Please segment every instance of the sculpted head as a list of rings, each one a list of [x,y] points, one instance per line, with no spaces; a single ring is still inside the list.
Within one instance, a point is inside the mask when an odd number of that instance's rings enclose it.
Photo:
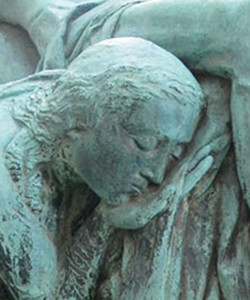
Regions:
[[[46,126],[46,135],[50,137],[50,141],[53,145],[57,143],[63,145],[67,144],[64,150],[68,164],[91,189],[108,204],[116,206],[144,194],[151,185],[160,185],[168,170],[179,157],[185,144],[190,142],[197,126],[203,104],[203,97],[200,87],[192,75],[182,63],[172,55],[159,47],[147,41],[136,38],[122,38],[104,41],[89,48],[73,62],[68,71],[56,82],[46,104],[46,110],[43,106],[40,116],[45,115],[44,126],[38,126],[40,131]]]
[[[60,87],[72,101],[79,108],[74,113],[75,128],[71,133],[72,141],[70,149],[72,166],[89,187],[94,191],[110,205],[118,205],[146,192],[149,185],[160,185],[168,169],[179,157],[185,144],[191,141],[197,125],[203,103],[202,93],[198,84],[191,74],[180,61],[167,52],[149,42],[139,39],[117,39],[103,42],[94,46],[74,63],[70,70],[74,74],[85,73],[77,78],[67,75],[61,81]],[[87,83],[90,79],[91,83],[89,87]],[[79,67],[83,68],[84,72],[80,71]]]

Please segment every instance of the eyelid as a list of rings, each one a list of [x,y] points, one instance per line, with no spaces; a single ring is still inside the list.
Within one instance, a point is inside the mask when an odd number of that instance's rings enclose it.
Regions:
[[[134,137],[133,139],[139,149],[143,151],[150,151],[156,149],[159,144],[159,140],[155,137],[146,136],[148,137],[143,136],[145,137]]]

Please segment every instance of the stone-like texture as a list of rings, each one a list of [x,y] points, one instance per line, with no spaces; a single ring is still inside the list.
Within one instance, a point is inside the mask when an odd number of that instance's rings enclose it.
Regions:
[[[1,69],[0,78],[0,84],[20,79],[32,74],[33,74],[36,68],[39,58],[37,51],[34,44],[33,44],[28,35],[23,29],[2,23],[0,23],[0,71]]]
[[[161,0],[32,0],[0,0],[0,19],[24,27],[35,44],[41,57],[37,70],[56,69],[69,69],[39,73],[22,81],[1,86],[0,115],[0,150],[4,152],[0,160],[0,172],[4,180],[0,181],[0,193],[2,200],[0,226],[1,237],[0,275],[15,299],[45,299],[156,300],[175,299],[248,300],[250,296],[249,147],[249,24],[250,2],[246,0],[233,1]],[[195,74],[205,96],[205,103],[199,115],[198,86],[190,74],[177,60],[144,41],[135,39],[115,39],[91,46],[108,38],[125,36],[141,37],[152,41],[180,58]],[[16,74],[33,71],[24,66],[26,52],[20,50]],[[130,180],[131,173],[139,171],[140,181],[129,190]],[[3,73],[2,82],[15,79],[11,68]],[[33,255],[39,246],[44,266]],[[163,73],[168,68],[167,61],[173,68],[171,77]],[[145,99],[146,105],[131,105],[132,101]],[[145,179],[151,184],[141,195]],[[175,92],[157,89],[170,85]],[[22,40],[14,37],[11,48],[17,42],[22,44]],[[21,232],[18,236],[13,235],[14,226]],[[159,59],[156,69],[149,68]],[[2,50],[10,46],[5,40]],[[123,126],[116,126],[119,120]]]

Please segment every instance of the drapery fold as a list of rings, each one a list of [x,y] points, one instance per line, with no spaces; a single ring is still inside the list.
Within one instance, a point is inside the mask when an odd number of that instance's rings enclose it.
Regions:
[[[124,11],[133,5],[147,1],[145,0],[128,0],[116,1],[112,0],[108,1],[102,0],[104,1],[88,1],[76,6],[61,22],[59,29],[54,37],[51,37],[51,40],[48,44],[45,54],[41,59],[36,70],[39,71],[48,69],[65,68],[84,50],[92,45],[105,39],[111,38],[113,37],[119,22],[119,20]]]

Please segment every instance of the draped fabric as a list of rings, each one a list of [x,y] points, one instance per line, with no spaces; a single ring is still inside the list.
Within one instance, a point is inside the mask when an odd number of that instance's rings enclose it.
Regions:
[[[41,59],[39,65],[38,63],[37,71],[48,69],[65,68],[85,49],[90,46],[105,39],[111,38],[113,37],[119,22],[120,17],[124,11],[133,5],[147,1],[145,0],[111,0],[107,1],[95,0],[91,1],[86,1],[82,4],[78,5],[62,20],[59,30],[49,43],[45,55]]]
[[[248,280],[250,257],[248,248],[249,240],[249,222],[247,222],[248,211],[241,194],[235,167],[235,159],[232,149],[228,152],[222,146],[220,138],[217,151],[216,164],[211,173],[204,177],[195,190],[165,212],[160,214],[141,230],[116,233],[116,242],[112,240],[112,246],[119,252],[118,245],[123,237],[122,252],[119,259],[106,257],[107,264],[104,268],[106,277],[99,290],[99,299],[136,299],[154,299],[155,294],[159,300],[172,299],[204,299],[208,300],[229,299],[248,299],[250,288]],[[210,141],[214,141],[217,135],[229,134],[226,124],[229,120],[229,87],[215,79],[214,78],[202,79],[201,83],[206,95],[209,95],[207,110],[200,131],[196,136],[197,146]],[[115,291],[114,286],[119,288]]]
[[[205,179],[203,185],[205,192],[199,197],[189,196],[176,206],[172,216],[165,212],[157,217],[144,228],[138,231],[117,231],[110,243],[114,249],[118,249],[112,265],[112,256],[103,267],[108,275],[102,283],[98,292],[100,299],[132,299],[136,294],[138,299],[154,299],[150,296],[158,294],[157,299],[222,299],[247,299],[250,292],[249,279],[250,260],[249,247],[249,211],[241,194],[237,178],[234,155],[231,148],[225,159],[218,174],[213,180]],[[114,36],[121,17],[125,10],[136,4],[147,1],[143,0],[87,0],[77,6],[63,19],[55,36],[51,37],[44,55],[41,59],[36,70],[57,69],[65,69],[83,51],[88,47],[100,41]],[[209,124],[207,131],[220,128],[227,125],[230,120],[221,116],[229,115],[228,107],[220,111],[215,104],[220,102],[219,93],[213,101],[214,105],[213,114],[218,111],[223,120],[219,127],[217,120]],[[235,99],[233,111],[237,111],[239,105]],[[236,135],[236,146],[240,143]],[[115,285],[117,289],[117,295],[115,289],[110,288]],[[105,298],[105,293],[114,292],[110,294]],[[242,180],[246,177],[243,171]],[[229,94],[225,102],[229,102]],[[243,132],[247,137],[247,129]],[[240,120],[233,119],[238,124]]]
[[[173,216],[164,213],[151,222],[143,230],[132,232],[124,232],[118,231],[110,243],[118,251],[114,257],[107,257],[107,265],[102,266],[106,271],[106,277],[98,291],[99,299],[132,299],[136,294],[138,299],[151,299],[152,295],[157,294],[159,299],[214,299],[246,299],[250,291],[248,279],[250,257],[247,245],[249,244],[249,222],[247,222],[248,211],[240,193],[235,166],[235,159],[231,151],[225,160],[224,164],[213,185],[200,197],[189,197],[177,206]],[[87,1],[75,7],[63,20],[57,34],[50,42],[47,48],[46,53],[39,63],[38,70],[61,68],[66,68],[86,48],[100,41],[114,36],[121,16],[125,10],[134,5],[145,1],[145,0],[100,1]],[[210,185],[207,179],[203,185]],[[210,128],[218,125],[215,121]],[[227,114],[225,110],[221,114]],[[220,100],[216,98],[215,103]],[[229,94],[227,99],[229,103]]]

